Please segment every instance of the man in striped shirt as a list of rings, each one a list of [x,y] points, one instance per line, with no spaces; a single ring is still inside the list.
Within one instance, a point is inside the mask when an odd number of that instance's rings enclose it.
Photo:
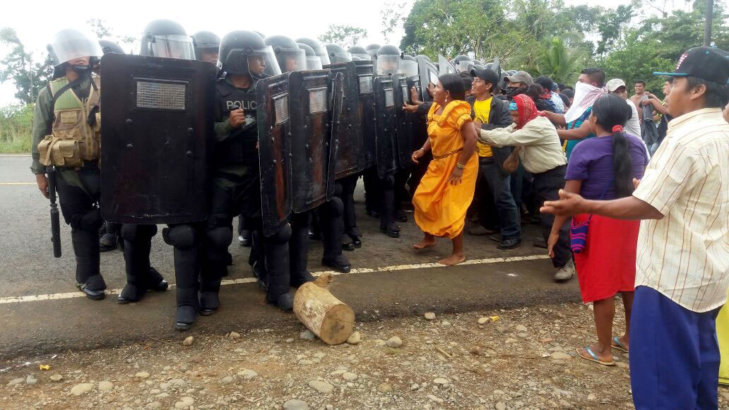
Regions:
[[[569,215],[581,213],[596,214],[621,219],[643,219],[638,240],[635,301],[633,305],[630,329],[630,366],[634,403],[638,409],[693,408],[717,408],[719,353],[716,337],[715,319],[719,309],[726,301],[729,284],[729,124],[722,118],[722,109],[729,101],[729,53],[715,48],[697,47],[683,54],[674,73],[655,73],[674,77],[673,88],[667,98],[668,111],[674,118],[669,124],[666,138],[651,160],[639,185],[631,197],[610,201],[589,201],[575,194],[561,192],[559,201],[545,202],[542,212]]]

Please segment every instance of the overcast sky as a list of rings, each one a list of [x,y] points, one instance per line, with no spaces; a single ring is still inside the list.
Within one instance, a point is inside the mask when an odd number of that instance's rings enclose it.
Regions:
[[[369,38],[361,43],[385,43],[381,30],[381,11],[389,4],[405,4],[404,15],[408,14],[414,0],[307,0],[289,1],[243,0],[238,2],[146,0],[130,0],[82,2],[63,2],[44,0],[25,2],[8,0],[4,3],[0,19],[0,27],[11,27],[15,29],[21,41],[34,52],[36,59],[42,58],[45,46],[51,39],[54,33],[64,28],[73,27],[88,28],[86,22],[93,18],[101,19],[117,36],[130,35],[139,37],[147,23],[158,18],[174,19],[183,25],[189,34],[202,30],[212,31],[221,36],[233,30],[255,30],[267,35],[284,35],[295,38],[302,37],[317,37],[325,32],[330,24],[358,26],[367,30]],[[0,107],[15,102],[13,83],[0,84]],[[602,0],[601,5],[608,7],[615,7],[629,0]],[[398,45],[402,34],[401,30],[390,37],[391,43]],[[581,0],[565,0],[568,5],[586,3]],[[0,56],[7,52],[0,47]]]

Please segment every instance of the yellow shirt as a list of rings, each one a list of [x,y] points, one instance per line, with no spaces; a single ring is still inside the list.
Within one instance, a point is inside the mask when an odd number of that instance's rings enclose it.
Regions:
[[[460,131],[464,124],[471,121],[471,109],[468,102],[455,100],[448,103],[440,115],[435,112],[441,107],[434,102],[428,114],[428,134],[434,159],[429,163],[426,173],[422,178],[412,199],[415,221],[422,231],[438,237],[455,238],[461,234],[465,224],[466,214],[473,198],[479,165],[477,156],[473,155],[465,161],[462,176],[462,182],[456,185],[449,184],[449,178],[459,160],[464,141]]]
[[[475,115],[475,119],[483,124],[487,124],[489,120],[491,102],[493,97],[489,97],[488,99],[481,101],[475,100],[473,108]],[[479,142],[477,142],[478,156],[481,157],[492,157],[493,155],[491,148],[489,145]]]

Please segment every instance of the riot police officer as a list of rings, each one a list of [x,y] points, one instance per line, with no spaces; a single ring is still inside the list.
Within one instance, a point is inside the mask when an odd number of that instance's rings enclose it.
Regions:
[[[46,176],[47,171],[59,194],[61,210],[66,223],[70,225],[73,247],[76,259],[76,283],[89,299],[98,300],[105,298],[106,284],[100,273],[99,262],[99,229],[103,223],[98,206],[100,183],[98,163],[100,151],[100,117],[99,112],[100,90],[100,78],[91,72],[96,60],[101,57],[102,51],[97,41],[77,30],[67,28],[57,33],[49,47],[56,60],[54,72],[60,75],[39,92],[34,111],[32,134],[32,171],[36,176],[37,185],[44,196],[49,197],[49,180]]]
[[[219,37],[213,33],[208,31],[201,31],[194,34],[192,37],[195,50],[195,55],[197,60],[217,64],[220,41]]]
[[[164,291],[168,288],[168,283],[156,269],[151,266],[149,258],[151,247],[151,240],[157,232],[156,224],[122,224],[121,231],[124,247],[127,282],[122,291],[117,298],[118,303],[123,304],[139,301],[145,294],[147,290]],[[192,42],[181,25],[173,21],[167,20],[157,20],[148,24],[144,30],[140,55],[167,58],[191,59],[194,55],[191,51]],[[180,291],[180,276],[189,276],[193,274],[189,269],[181,267],[181,271],[177,272],[178,262],[178,255],[175,251],[175,263],[178,288],[178,302]],[[187,229],[178,227],[168,228],[167,232]],[[183,321],[178,320],[178,328],[185,328],[180,325]],[[165,235],[166,241],[170,235]],[[183,285],[186,280],[182,279]]]
[[[206,242],[203,274],[205,278],[201,284],[205,291],[205,298],[200,300],[210,308],[218,307],[217,290],[225,268],[227,248],[232,239],[232,217],[240,213],[257,233],[253,236],[259,238],[263,248],[267,289],[267,301],[284,310],[290,310],[294,304],[290,290],[288,243],[291,233],[290,224],[285,224],[273,234],[266,237],[261,234],[262,226],[256,109],[255,86],[258,80],[280,73],[272,48],[266,45],[260,36],[251,31],[233,31],[222,38],[220,50],[220,60],[226,76],[218,80],[216,86],[215,143],[213,157],[211,209],[206,227]]]
[[[120,229],[121,225],[116,223],[105,222],[102,228],[101,236],[99,240],[100,246],[100,251],[103,252],[111,251],[117,249],[118,242],[120,241]],[[115,42],[108,40],[99,40],[99,45],[100,45],[104,55],[111,53],[121,54],[125,54],[121,47]],[[98,74],[99,74],[97,65],[94,70]]]

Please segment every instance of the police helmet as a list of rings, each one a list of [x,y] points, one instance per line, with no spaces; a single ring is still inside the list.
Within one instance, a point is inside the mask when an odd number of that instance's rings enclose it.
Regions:
[[[393,45],[386,45],[379,48],[376,55],[377,60],[376,65],[376,75],[392,75],[398,73],[400,64],[401,54],[400,49]]]
[[[356,46],[349,48],[348,52],[349,52],[352,58],[352,61],[371,61],[372,58],[365,48],[357,46]]]
[[[219,58],[222,64],[222,70],[229,74],[238,75],[250,75],[252,79],[259,79],[280,74],[281,73],[272,48],[266,45],[261,37],[254,32],[248,31],[234,31],[224,36],[221,41]]]
[[[330,43],[325,45],[326,50],[328,54],[329,59],[332,64],[348,62],[352,61],[352,57],[350,53],[346,51],[340,46],[335,44]]]
[[[295,41],[288,37],[278,35],[267,37],[264,41],[264,43],[272,48],[277,60],[279,67],[282,72],[289,72],[306,70],[307,68],[306,52],[297,45]]]
[[[217,60],[220,43],[220,38],[214,33],[207,31],[201,31],[194,34],[192,37],[196,58],[201,61],[206,61],[215,64]]]
[[[321,57],[317,55],[313,48],[306,44],[302,43],[296,43],[300,48],[305,51],[306,59],[307,70],[319,70],[323,68]]]
[[[311,47],[320,58],[323,66],[330,65],[331,63],[328,56],[327,51],[321,43],[315,40],[308,38],[299,38],[295,42],[306,44]]]
[[[144,30],[141,42],[140,55],[147,56],[191,60],[195,60],[195,54],[193,42],[184,29],[179,23],[169,20],[160,19],[150,22]]]

